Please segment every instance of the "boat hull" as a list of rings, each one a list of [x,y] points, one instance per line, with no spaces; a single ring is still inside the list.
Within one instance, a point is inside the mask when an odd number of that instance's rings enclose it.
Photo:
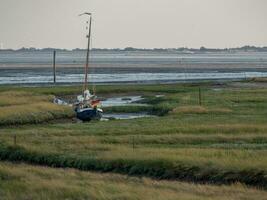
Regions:
[[[81,109],[76,111],[76,115],[78,119],[83,121],[86,122],[93,120],[100,120],[102,118],[103,112],[101,109],[85,108],[86,109]]]

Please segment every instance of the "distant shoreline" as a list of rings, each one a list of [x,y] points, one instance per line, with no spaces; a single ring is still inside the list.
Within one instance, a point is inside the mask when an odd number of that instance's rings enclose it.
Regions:
[[[182,47],[174,48],[136,48],[132,47],[120,48],[93,48],[92,51],[95,52],[119,52],[145,52],[164,53],[183,53],[187,54],[200,53],[221,53],[219,52],[225,53],[230,52],[228,53],[243,52],[267,52],[267,46],[261,47],[251,46],[247,46],[232,48],[205,48],[207,47],[193,48]],[[71,49],[49,48],[36,48],[32,47],[28,48],[23,47],[19,49],[0,49],[0,53],[3,52],[49,52],[53,51],[68,52],[80,52],[87,51],[84,49],[77,48],[75,49]]]

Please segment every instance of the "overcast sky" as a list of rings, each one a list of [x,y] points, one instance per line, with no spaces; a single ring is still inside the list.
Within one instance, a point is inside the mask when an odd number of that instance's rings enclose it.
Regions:
[[[93,47],[98,48],[122,48],[130,46],[141,48],[165,48],[188,47],[200,47],[200,46],[224,48],[248,45],[267,46],[267,0],[0,0],[0,45],[5,48],[37,47],[38,48],[50,47],[71,49],[74,48],[85,48],[85,27],[86,17],[77,17],[81,12],[88,11],[92,12],[94,16],[93,29]]]

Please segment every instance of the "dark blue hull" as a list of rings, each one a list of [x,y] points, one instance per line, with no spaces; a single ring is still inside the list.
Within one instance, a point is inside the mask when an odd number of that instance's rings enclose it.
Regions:
[[[102,117],[103,112],[99,109],[87,108],[85,109],[81,109],[76,111],[76,114],[77,118],[81,120],[86,122],[87,121],[96,120],[100,120]]]

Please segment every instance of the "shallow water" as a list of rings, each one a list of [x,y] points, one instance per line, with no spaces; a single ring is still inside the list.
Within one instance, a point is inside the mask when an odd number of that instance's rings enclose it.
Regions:
[[[267,53],[257,53],[253,52],[239,53],[217,53],[191,54],[159,53],[127,53],[109,52],[107,53],[93,53],[91,59],[89,81],[97,83],[149,82],[173,82],[199,80],[242,79],[253,77],[267,77]],[[0,84],[44,84],[53,82],[51,62],[52,64],[52,52],[32,52],[24,53],[18,52],[0,53]],[[57,55],[57,83],[79,83],[83,81],[84,77],[83,73],[84,57],[84,52],[59,52]]]
[[[145,104],[133,103],[135,102],[144,99],[140,96],[126,96],[122,97],[116,97],[108,98],[105,100],[101,102],[102,107],[121,106],[143,106],[147,104]],[[133,119],[147,117],[152,117],[152,115],[148,115],[147,113],[113,113],[105,114],[104,112],[103,119],[103,120],[108,119],[117,119],[121,120],[126,119]]]
[[[143,106],[148,104],[133,103],[143,99],[141,96],[125,96],[123,97],[116,97],[108,98],[105,100],[101,102],[102,107],[121,106]],[[130,119],[134,119],[147,117],[151,117],[154,115],[149,115],[146,113],[113,113],[105,114],[104,112],[103,119],[104,120],[114,119],[121,120]]]
[[[164,83],[169,82],[190,81],[199,80],[209,80],[242,79],[256,77],[267,77],[267,72],[252,72],[246,71],[244,72],[214,72],[192,73],[140,73],[106,74],[93,74],[89,75],[89,80],[93,80],[94,83],[114,83],[135,82],[139,83],[154,82],[160,82]],[[39,74],[39,72],[34,74],[22,73],[24,72],[9,75],[4,73],[5,72],[0,72],[0,84],[44,84],[53,82],[53,78],[50,73],[48,74]],[[58,74],[57,79],[57,83],[80,83],[83,81],[84,75],[82,74]]]
[[[144,99],[140,96],[125,96],[123,97],[116,97],[108,98],[102,101],[101,103],[102,107],[120,106],[133,105],[146,105],[144,104],[138,104],[133,102],[135,102]]]
[[[242,64],[251,63],[267,63],[267,52],[229,52],[213,53],[209,52],[203,53],[195,53],[189,54],[174,52],[119,52],[113,51],[101,52],[97,52],[91,51],[91,61],[94,65],[101,66],[108,63],[110,67],[126,65],[152,65],[156,66],[163,65],[170,65],[180,63],[185,63],[189,64],[196,63],[198,64],[203,63],[213,63],[211,64],[224,63],[228,64],[231,63],[244,63]],[[21,64],[51,64],[53,56],[53,51],[41,52],[42,51],[22,52],[0,52],[0,67],[6,64],[14,64],[12,65]],[[83,64],[85,61],[86,51],[81,52],[73,51],[66,52],[58,51],[56,60],[58,64]]]
[[[103,117],[104,121],[106,119],[110,120],[108,119],[112,119],[123,120],[128,119],[134,119],[148,117],[154,117],[156,116],[145,114],[147,113],[116,113],[116,114],[114,113],[112,114],[104,114]]]

